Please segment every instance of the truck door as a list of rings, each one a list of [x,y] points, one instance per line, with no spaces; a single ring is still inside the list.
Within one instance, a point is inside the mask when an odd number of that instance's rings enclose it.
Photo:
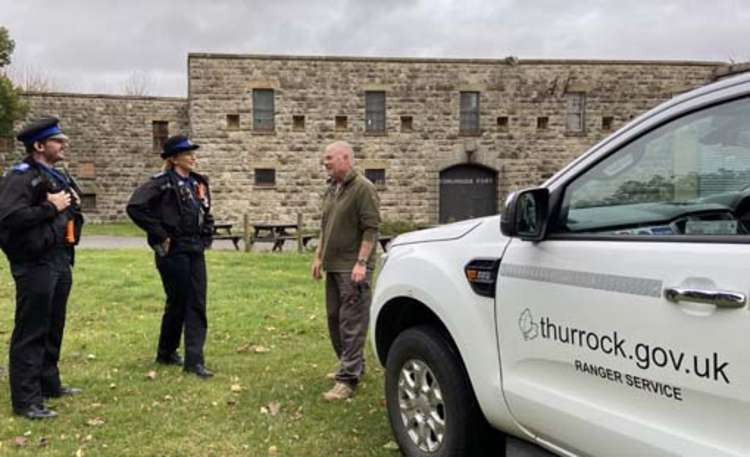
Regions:
[[[679,115],[612,151],[553,190],[559,195],[547,239],[538,243],[513,239],[503,257],[497,287],[497,320],[504,393],[515,420],[541,439],[583,455],[746,455],[750,447],[750,314],[746,300],[750,286],[750,101],[740,98]]]

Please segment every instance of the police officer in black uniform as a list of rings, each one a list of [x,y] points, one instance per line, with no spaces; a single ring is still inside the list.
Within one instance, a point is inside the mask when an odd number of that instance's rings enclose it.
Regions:
[[[183,365],[184,371],[194,374],[201,378],[209,378],[214,374],[205,367],[203,351],[207,328],[206,305],[206,270],[203,250],[211,244],[213,228],[213,219],[210,213],[210,194],[207,177],[194,172],[195,160],[193,150],[200,148],[183,135],[167,138],[161,156],[165,161],[165,169],[135,190],[128,203],[126,212],[136,224],[147,232],[148,244],[154,249],[156,266],[160,274],[166,295],[166,305],[162,320],[156,358],[157,363],[172,365]],[[184,326],[185,360],[177,353]]]
[[[67,173],[54,168],[54,164],[64,159],[68,139],[60,128],[58,118],[45,117],[29,123],[16,138],[25,144],[27,157],[8,171],[0,183],[0,244],[9,261],[16,288],[15,325],[10,344],[9,371],[12,406],[16,414],[32,419],[54,418],[57,414],[45,406],[44,399],[77,394],[81,390],[61,385],[58,365],[65,323],[67,302],[72,283],[71,267],[74,260],[74,247],[79,241],[83,219],[80,212],[79,199],[80,191]]]

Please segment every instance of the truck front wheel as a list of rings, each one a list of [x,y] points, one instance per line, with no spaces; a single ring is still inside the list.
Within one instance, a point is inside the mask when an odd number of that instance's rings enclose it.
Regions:
[[[408,329],[398,336],[389,350],[386,366],[386,401],[391,428],[402,452],[408,457],[453,457],[481,455],[482,440],[478,439],[486,426],[472,391],[463,365],[458,356],[445,337],[432,327],[421,326]]]

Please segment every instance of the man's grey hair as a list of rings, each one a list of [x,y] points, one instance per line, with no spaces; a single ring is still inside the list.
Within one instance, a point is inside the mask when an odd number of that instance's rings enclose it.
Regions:
[[[336,150],[340,150],[349,156],[353,165],[354,161],[354,152],[352,146],[348,142],[342,141],[337,141],[330,144],[325,148],[327,152],[331,152]]]

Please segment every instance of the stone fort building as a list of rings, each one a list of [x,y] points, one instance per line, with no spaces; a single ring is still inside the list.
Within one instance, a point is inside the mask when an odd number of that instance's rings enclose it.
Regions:
[[[441,59],[273,56],[201,54],[188,54],[188,98],[143,97],[57,93],[25,93],[24,98],[30,108],[29,118],[48,113],[60,117],[71,142],[68,167],[84,190],[84,203],[89,221],[126,220],[125,203],[136,186],[160,169],[159,149],[168,135],[186,133],[203,147],[198,152],[198,169],[210,176],[216,220],[239,222],[247,212],[251,221],[294,222],[299,211],[308,227],[316,226],[325,176],[320,160],[325,144],[341,139],[354,145],[357,167],[378,185],[384,219],[432,224],[497,213],[506,194],[516,189],[536,185],[633,117],[678,93],[706,84],[727,71],[728,65],[718,62]],[[23,152],[18,142],[0,147],[0,166],[6,167]]]

